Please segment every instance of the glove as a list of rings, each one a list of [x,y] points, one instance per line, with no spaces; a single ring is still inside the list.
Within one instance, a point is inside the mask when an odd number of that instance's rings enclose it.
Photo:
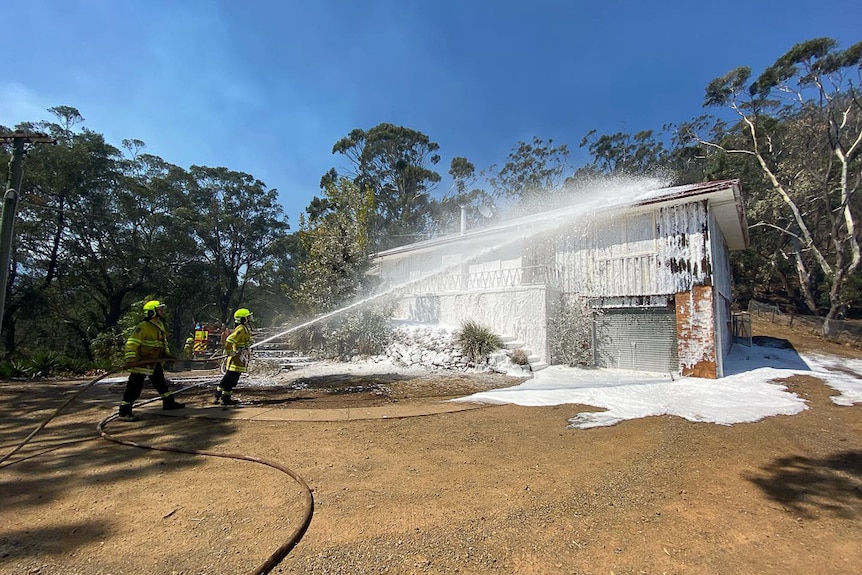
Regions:
[[[135,367],[136,361],[137,360],[126,360],[123,365],[123,369],[127,370],[132,368]]]

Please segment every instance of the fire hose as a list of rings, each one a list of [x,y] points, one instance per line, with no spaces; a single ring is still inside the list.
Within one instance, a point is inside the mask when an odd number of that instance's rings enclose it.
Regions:
[[[157,451],[181,453],[247,461],[264,465],[285,473],[298,483],[303,493],[303,518],[281,546],[277,549],[251,574],[255,575],[266,575],[286,557],[304,535],[311,521],[314,508],[312,492],[305,480],[293,470],[274,462],[247,455],[222,453],[212,451],[154,446],[127,440],[117,439],[105,431],[105,426],[119,416],[115,413],[101,420],[96,427],[97,433],[104,439],[118,444]],[[83,393],[104,378],[121,370],[115,368],[90,381],[69,398],[44,420],[22,441],[0,459],[1,465],[32,440],[34,436]],[[136,403],[136,406],[146,405],[162,398],[158,397]],[[201,382],[179,389],[177,393],[202,385]],[[153,364],[151,362],[137,362],[130,367]],[[224,358],[211,358],[204,360],[189,360],[205,362]]]

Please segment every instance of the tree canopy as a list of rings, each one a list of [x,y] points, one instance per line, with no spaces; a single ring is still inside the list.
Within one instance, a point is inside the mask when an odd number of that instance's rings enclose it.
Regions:
[[[408,243],[423,234],[428,223],[429,191],[441,180],[441,176],[430,167],[440,162],[439,145],[419,131],[387,123],[382,123],[368,130],[355,129],[333,146],[332,153],[342,155],[350,161],[354,183],[363,191],[370,190],[374,195],[377,207],[374,222],[375,235],[372,240],[374,246],[384,248]],[[322,186],[332,182],[336,172],[330,171],[322,181]]]
[[[777,268],[784,268],[784,282],[789,288],[787,267],[793,268],[796,287],[809,314],[824,311],[829,319],[843,314],[849,304],[843,290],[858,271],[861,262],[857,222],[862,207],[858,194],[862,180],[862,103],[859,91],[860,66],[862,62],[862,42],[842,51],[832,39],[818,38],[795,45],[752,81],[750,68],[739,67],[714,80],[706,87],[704,105],[708,107],[727,107],[738,117],[734,123],[698,121],[683,125],[683,133],[692,141],[723,156],[737,155],[745,159],[759,174],[750,189],[750,217],[754,218],[753,227],[763,231],[757,239],[774,247],[772,257]]]
[[[278,279],[277,270],[294,268],[283,238],[290,228],[274,191],[249,175],[222,168],[193,167],[187,171],[145,151],[144,142],[126,139],[121,150],[107,143],[102,135],[81,126],[84,117],[73,107],[61,106],[51,109],[57,121],[22,124],[19,128],[47,133],[56,139],[57,145],[30,148],[25,161],[22,196],[16,223],[3,336],[6,357],[45,349],[93,359],[92,344],[99,334],[110,332],[120,337],[118,326],[125,314],[142,315],[133,306],[152,296],[168,303],[175,339],[187,337],[197,321],[225,322],[242,303],[258,307],[257,314],[264,319],[285,303],[284,291],[267,283]]]

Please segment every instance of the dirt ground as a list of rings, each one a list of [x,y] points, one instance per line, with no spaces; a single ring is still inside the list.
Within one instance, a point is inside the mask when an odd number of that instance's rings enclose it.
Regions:
[[[460,412],[399,419],[322,422],[191,419],[145,415],[139,423],[109,423],[108,432],[139,443],[262,457],[292,469],[314,490],[314,513],[306,534],[272,573],[309,574],[503,574],[748,574],[775,573],[850,574],[862,569],[862,406],[840,407],[828,400],[832,390],[811,376],[797,376],[783,382],[808,402],[809,409],[796,416],[771,417],[755,423],[722,426],[666,416],[624,422],[612,427],[583,430],[567,429],[568,418],[591,407],[572,405],[538,408],[492,406]],[[96,436],[95,425],[115,409],[123,385],[94,386],[0,468],[0,574],[252,574],[302,521],[302,493],[296,481],[276,469],[249,461],[153,451],[110,443]],[[305,381],[295,389],[241,389],[238,396],[250,404],[309,409],[429,402],[514,383],[510,377],[491,375],[394,375],[359,378],[330,376]],[[80,382],[0,382],[0,455],[4,455],[79,388]],[[827,344],[808,334],[755,325],[755,334],[787,338],[801,351],[819,350],[860,357],[858,348]],[[184,394],[190,404],[205,405],[209,391]]]

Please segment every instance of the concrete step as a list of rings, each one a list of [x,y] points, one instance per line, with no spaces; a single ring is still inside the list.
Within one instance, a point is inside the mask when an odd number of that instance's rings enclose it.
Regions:
[[[532,372],[540,371],[548,367],[548,364],[545,362],[537,362],[535,363],[531,362],[530,364]]]

